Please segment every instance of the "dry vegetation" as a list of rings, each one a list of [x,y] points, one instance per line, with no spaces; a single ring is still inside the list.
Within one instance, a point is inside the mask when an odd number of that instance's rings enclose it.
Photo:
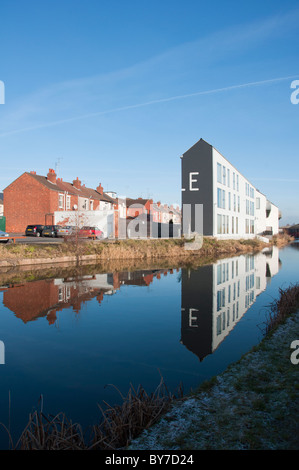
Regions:
[[[5,261],[11,264],[21,265],[23,260],[32,260],[32,263],[37,264],[39,260],[47,260],[53,262],[71,257],[73,261],[78,263],[87,258],[101,261],[104,260],[127,260],[131,259],[140,260],[157,260],[163,258],[171,260],[179,259],[190,260],[195,258],[199,259],[205,257],[217,257],[228,254],[232,255],[237,254],[258,251],[270,245],[256,238],[248,240],[243,239],[237,240],[218,240],[212,237],[205,237],[201,249],[194,251],[184,250],[185,243],[184,239],[136,240],[129,239],[125,240],[103,241],[75,241],[67,238],[65,243],[55,244],[16,244],[0,245],[0,260]],[[288,237],[284,236],[273,237],[272,243],[278,246],[284,246],[292,240]]]
[[[11,450],[115,450],[126,447],[134,437],[138,436],[143,430],[153,425],[169,408],[174,399],[183,396],[180,387],[176,396],[168,391],[162,377],[160,383],[155,391],[149,395],[140,385],[136,391],[132,385],[126,397],[121,395],[122,405],[111,406],[104,402],[105,408],[99,405],[102,415],[102,421],[84,432],[80,424],[71,422],[62,411],[54,416],[45,415],[42,404],[40,410],[34,411],[29,417],[28,423],[15,444],[8,429],[2,424],[8,435]]]

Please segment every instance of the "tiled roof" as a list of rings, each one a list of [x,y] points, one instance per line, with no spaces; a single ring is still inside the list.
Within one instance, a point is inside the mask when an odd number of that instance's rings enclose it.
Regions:
[[[82,186],[79,190],[71,183],[63,181],[60,178],[56,179],[56,184],[49,181],[47,177],[27,172],[28,176],[29,175],[42,184],[51,190],[61,192],[67,191],[71,195],[78,195],[84,198],[84,197],[102,201],[107,202],[115,203],[115,199],[112,198],[105,193],[102,195],[97,191],[93,189]]]

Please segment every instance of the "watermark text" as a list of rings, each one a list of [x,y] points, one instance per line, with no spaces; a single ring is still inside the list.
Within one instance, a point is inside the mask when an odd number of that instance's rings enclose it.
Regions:
[[[291,95],[290,99],[292,104],[298,104],[299,102],[299,80],[293,80],[291,84],[291,88],[295,90],[291,93]]]

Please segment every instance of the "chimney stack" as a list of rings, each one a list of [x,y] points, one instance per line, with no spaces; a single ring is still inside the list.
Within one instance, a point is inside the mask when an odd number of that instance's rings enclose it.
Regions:
[[[56,184],[56,174],[54,170],[53,169],[49,169],[49,171],[47,175],[47,180],[54,184]]]
[[[99,194],[103,195],[103,188],[101,184],[101,182],[98,187],[97,186],[96,190]]]
[[[73,180],[73,185],[76,189],[80,189],[81,187],[81,182],[78,178],[77,176],[76,180]]]

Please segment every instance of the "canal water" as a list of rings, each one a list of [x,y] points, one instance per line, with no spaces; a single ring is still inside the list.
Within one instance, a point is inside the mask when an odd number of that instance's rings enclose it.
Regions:
[[[84,428],[96,423],[101,417],[97,404],[103,405],[103,400],[113,405],[121,401],[117,389],[126,396],[131,383],[136,389],[140,383],[148,393],[155,390],[162,375],[169,390],[175,392],[181,383],[185,394],[197,387],[205,380],[221,372],[231,363],[236,361],[262,338],[269,304],[278,296],[279,289],[298,282],[299,245],[295,243],[280,250],[274,247],[256,255],[244,255],[220,260],[213,264],[197,268],[149,269],[103,273],[91,268],[83,274],[74,274],[72,270],[56,277],[25,282],[4,283],[0,288],[0,343],[4,348],[4,356],[0,362],[0,422],[9,425],[15,438],[27,423],[29,413],[38,408],[41,395],[45,413],[55,414],[62,411],[74,422],[80,422]],[[9,443],[5,431],[0,428],[0,446],[5,449]]]

